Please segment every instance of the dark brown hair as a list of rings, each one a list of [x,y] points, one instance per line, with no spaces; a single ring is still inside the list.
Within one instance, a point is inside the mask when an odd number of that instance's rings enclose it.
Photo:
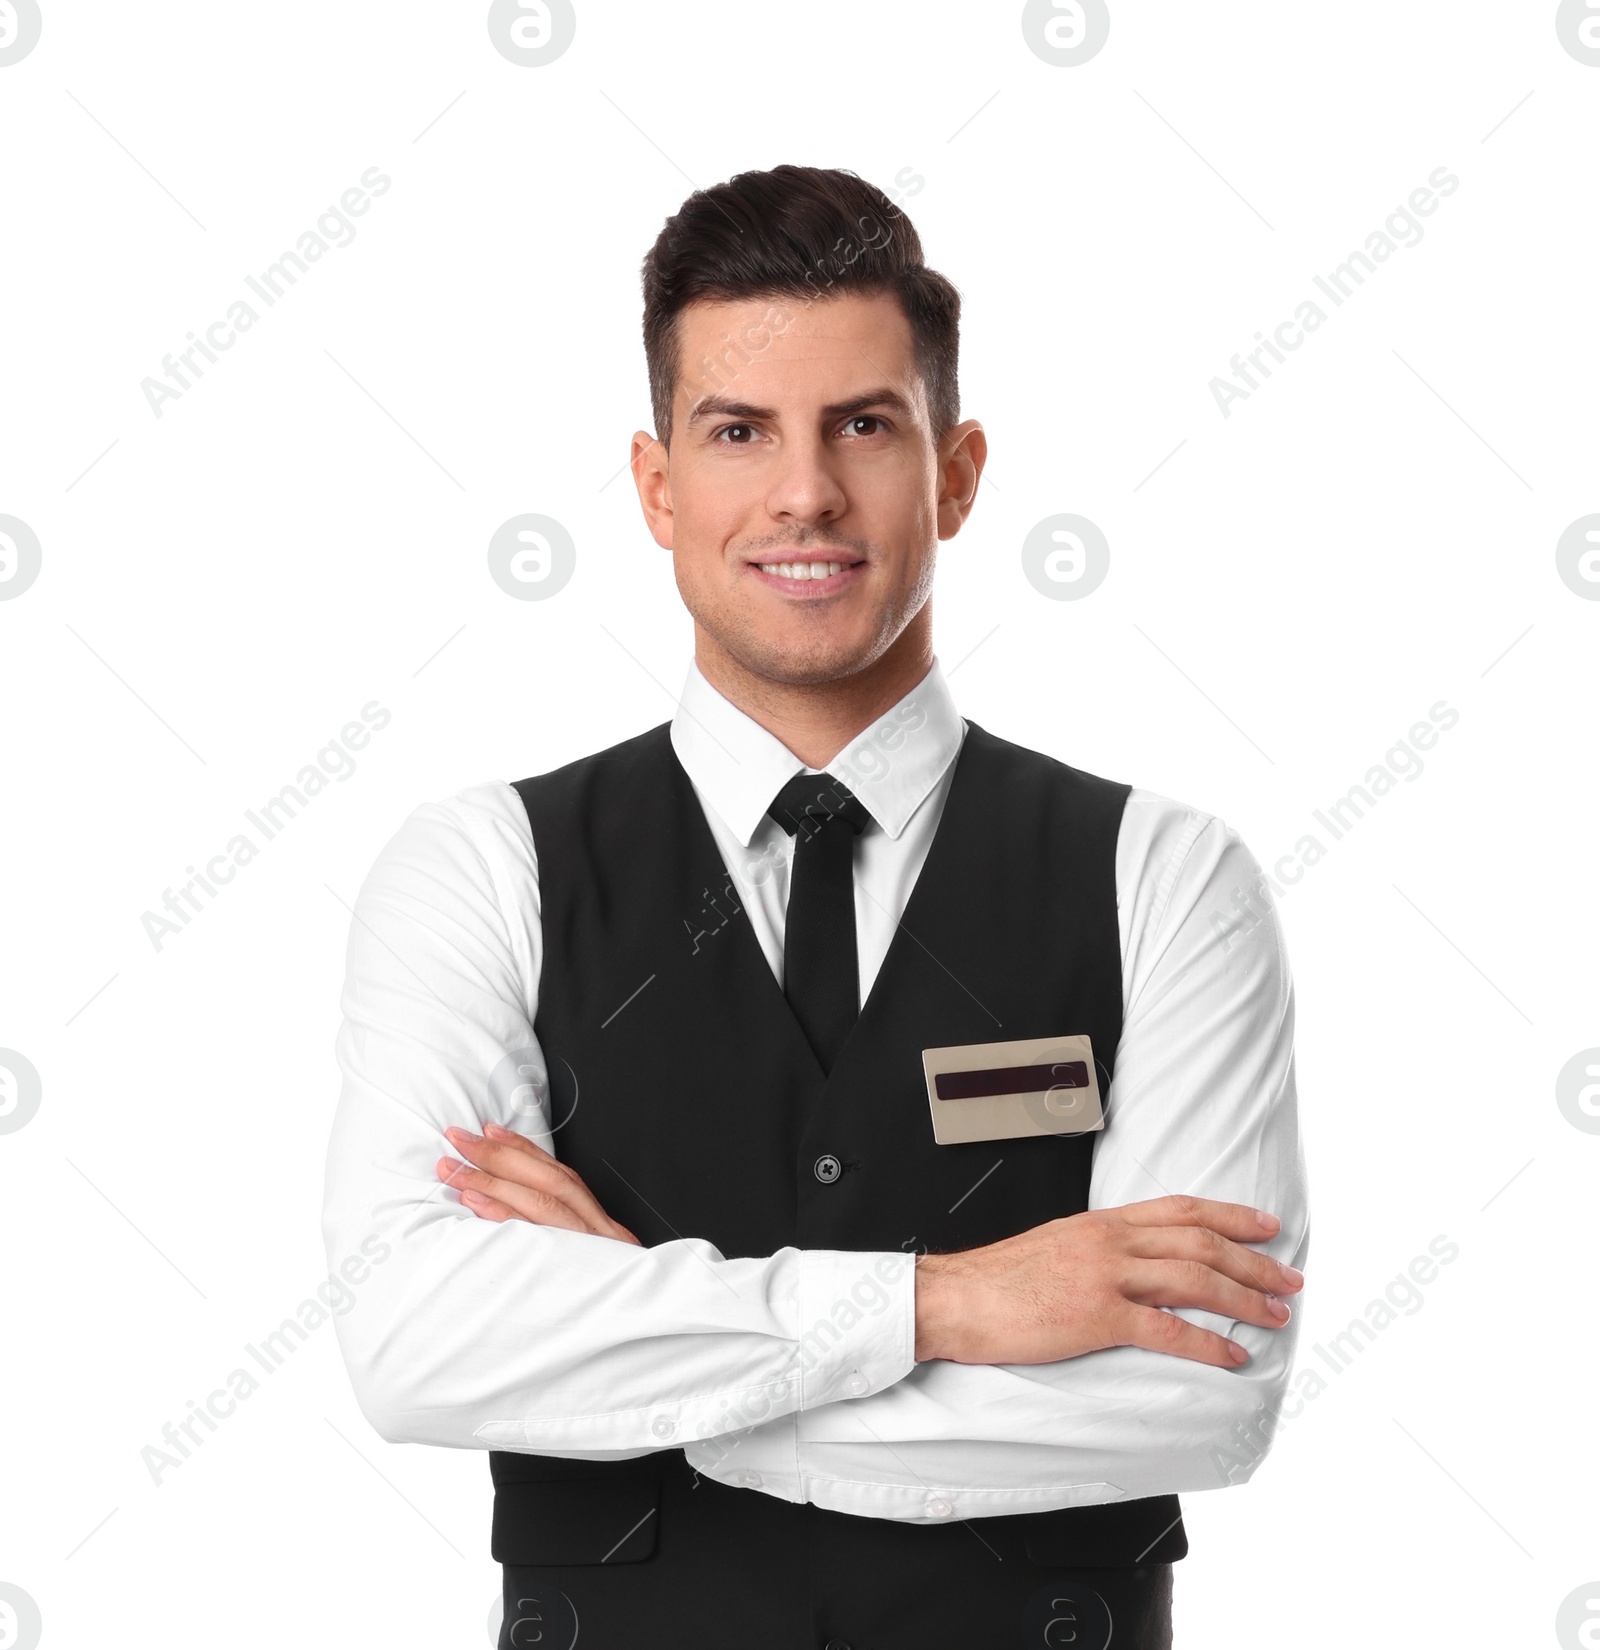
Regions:
[[[926,388],[935,441],[959,420],[958,363],[959,292],[947,278],[925,266],[920,238],[910,220],[886,194],[851,171],[782,164],[768,171],[747,171],[689,196],[665,225],[643,262],[643,331],[656,435],[670,447],[674,393],[680,374],[677,315],[691,302],[757,298],[818,300],[847,292],[871,295],[893,292],[910,325],[917,364]]]

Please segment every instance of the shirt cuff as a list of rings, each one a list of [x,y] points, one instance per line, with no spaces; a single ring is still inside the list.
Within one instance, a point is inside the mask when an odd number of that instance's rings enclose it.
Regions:
[[[898,1382],[915,1367],[915,1254],[896,1251],[865,1252],[804,1249],[800,1250],[799,1315],[797,1356],[801,1375],[799,1409],[804,1410],[845,1399],[866,1397]]]

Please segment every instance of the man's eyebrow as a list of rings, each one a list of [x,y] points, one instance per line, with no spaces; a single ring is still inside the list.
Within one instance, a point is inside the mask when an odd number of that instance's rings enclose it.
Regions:
[[[775,409],[759,406],[720,395],[700,397],[693,405],[686,420],[686,427],[711,417],[727,417],[758,421],[775,419],[779,416]],[[908,417],[914,417],[914,409],[900,393],[887,386],[881,386],[845,401],[830,404],[822,409],[824,416],[831,418],[848,416],[879,407],[890,409]]]

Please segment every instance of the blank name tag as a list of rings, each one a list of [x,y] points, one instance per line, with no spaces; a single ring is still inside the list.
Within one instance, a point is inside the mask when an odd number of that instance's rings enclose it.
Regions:
[[[1065,1036],[926,1049],[922,1053],[936,1144],[959,1143],[1045,1135],[1075,1135],[1105,1128],[1094,1057],[1088,1035]]]

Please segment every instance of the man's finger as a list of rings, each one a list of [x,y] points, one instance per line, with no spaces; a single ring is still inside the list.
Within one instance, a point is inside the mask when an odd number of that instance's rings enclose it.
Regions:
[[[515,1147],[539,1158],[554,1162],[560,1161],[534,1141],[500,1124],[493,1122],[486,1122],[483,1126],[484,1135],[498,1142]]]
[[[531,1223],[554,1226],[582,1232],[593,1232],[598,1230],[577,1211],[557,1195],[501,1179],[469,1164],[460,1163],[448,1158],[440,1158],[435,1166],[439,1177],[458,1191],[471,1190],[494,1198]]]
[[[1141,1259],[1191,1261],[1203,1264],[1250,1289],[1273,1295],[1293,1294],[1303,1287],[1303,1275],[1263,1252],[1240,1246],[1207,1227],[1176,1227],[1140,1228],[1128,1235],[1126,1252]]]
[[[582,1215],[590,1229],[608,1234],[612,1221],[579,1176],[536,1147],[529,1151],[490,1139],[486,1140],[456,1127],[444,1132],[457,1151],[473,1165],[505,1181],[558,1199]]]
[[[499,1223],[504,1221],[524,1218],[508,1206],[491,1197],[469,1189],[463,1189],[460,1194],[464,1205],[481,1218]]]
[[[519,1150],[536,1160],[550,1166],[579,1187],[590,1197],[594,1195],[583,1178],[574,1167],[563,1162],[536,1142],[497,1123],[490,1122],[483,1124],[485,1136],[494,1142]]]
[[[582,1189],[587,1196],[594,1197],[582,1176],[570,1165],[563,1162],[536,1142],[497,1123],[489,1122],[484,1124],[484,1135],[490,1142],[520,1151],[535,1161],[544,1164],[566,1179]],[[468,1133],[467,1139],[474,1138]]]
[[[1120,1343],[1156,1351],[1227,1369],[1237,1369],[1249,1357],[1244,1348],[1220,1335],[1191,1324],[1169,1312],[1143,1305],[1129,1305]]]
[[[1276,1215],[1244,1205],[1178,1194],[1123,1206],[1118,1212],[1130,1224],[1150,1226],[1204,1226],[1239,1242],[1259,1242],[1276,1234],[1282,1223]]]
[[[1248,1322],[1264,1328],[1278,1328],[1289,1321],[1290,1309],[1273,1294],[1260,1291],[1237,1282],[1201,1262],[1188,1260],[1135,1261],[1122,1285],[1126,1299],[1146,1306],[1202,1309],[1233,1321]]]
[[[466,1187],[460,1193],[463,1204],[480,1217],[499,1223],[509,1220],[521,1220],[529,1224],[527,1217],[495,1198]],[[631,1231],[613,1222],[611,1231],[603,1234],[643,1248],[642,1242]],[[460,1165],[451,1164],[452,1175],[459,1169]],[[441,1163],[447,1163],[451,1160],[441,1159]]]
[[[490,1196],[511,1209],[514,1215],[535,1224],[552,1225],[615,1239],[644,1247],[634,1233],[611,1219],[580,1183],[557,1175],[553,1180],[545,1169],[508,1159],[503,1150],[496,1161],[499,1167],[509,1167],[518,1178],[492,1174],[472,1164],[441,1157],[435,1166],[440,1178],[460,1190],[469,1188],[480,1194]]]

